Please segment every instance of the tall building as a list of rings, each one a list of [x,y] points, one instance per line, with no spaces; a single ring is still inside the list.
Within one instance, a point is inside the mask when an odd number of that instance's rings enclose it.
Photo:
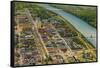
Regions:
[[[37,28],[41,28],[42,24],[42,21],[41,23],[40,18],[36,18],[36,22]]]

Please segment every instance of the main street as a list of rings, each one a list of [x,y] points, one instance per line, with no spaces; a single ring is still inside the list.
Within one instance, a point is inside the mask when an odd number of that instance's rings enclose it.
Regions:
[[[43,41],[40,34],[39,34],[36,23],[38,22],[34,21],[29,10],[26,8],[25,11],[28,18],[30,22],[30,23],[34,24],[32,26],[32,28],[34,32],[34,34],[37,40],[35,40],[39,42],[36,44],[39,44],[40,43],[43,48],[44,51],[41,53],[45,56],[44,57],[49,55],[48,52],[48,50],[47,50]],[[38,46],[37,45],[37,47],[38,47]]]

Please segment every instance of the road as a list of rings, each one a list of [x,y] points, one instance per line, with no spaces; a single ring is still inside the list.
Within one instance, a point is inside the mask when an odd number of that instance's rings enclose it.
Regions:
[[[34,21],[29,10],[26,8],[25,11],[27,16],[29,20],[33,25],[33,27],[32,28],[36,35],[35,35],[42,45],[44,50],[43,54],[45,51],[45,53],[48,57],[49,54],[47,49],[43,41],[39,32],[38,31],[36,23],[38,22]]]

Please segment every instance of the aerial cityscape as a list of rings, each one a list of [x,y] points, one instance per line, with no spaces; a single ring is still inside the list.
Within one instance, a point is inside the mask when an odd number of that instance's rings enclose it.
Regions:
[[[96,34],[97,27],[96,20],[96,7],[94,6],[86,6],[72,5],[54,4],[47,4],[37,3],[19,2],[14,2],[14,22],[12,23],[16,24],[14,26],[15,36],[14,34],[15,40],[14,38],[15,43],[14,48],[14,65],[17,66],[34,65],[32,66],[38,65],[63,64],[76,63],[89,62],[93,62],[97,61],[97,54]]]

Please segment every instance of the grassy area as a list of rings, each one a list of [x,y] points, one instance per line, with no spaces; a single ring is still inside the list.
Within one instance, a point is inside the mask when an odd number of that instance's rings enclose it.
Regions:
[[[45,9],[37,4],[31,4],[33,5],[29,4],[29,5],[25,7],[29,8],[30,12],[34,15],[31,16],[35,17],[39,17],[41,19],[46,19],[51,17],[55,15],[56,14],[54,14],[51,12]],[[30,7],[31,7],[31,8],[30,9]]]
[[[85,21],[92,26],[96,28],[97,27],[96,24],[96,7],[92,7],[84,6],[78,6],[64,5],[53,5],[55,4],[51,5],[52,6],[62,9],[66,12],[70,13],[80,18]]]
[[[55,15],[51,13],[53,12],[51,12],[43,8],[36,3],[32,4],[34,3],[28,3],[20,2],[16,2],[15,5],[15,12],[20,11],[22,11],[23,12],[25,8],[28,8],[33,15],[31,16],[35,17],[39,17],[41,19],[46,19],[51,17]]]

